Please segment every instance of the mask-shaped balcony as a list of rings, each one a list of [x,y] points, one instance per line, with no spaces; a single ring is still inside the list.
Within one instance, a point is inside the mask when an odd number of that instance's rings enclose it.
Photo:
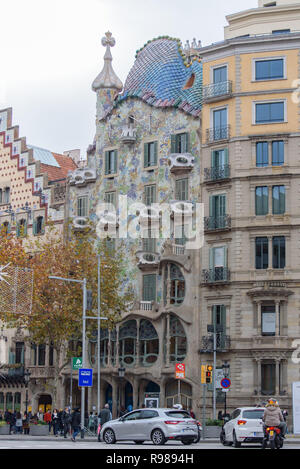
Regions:
[[[138,267],[142,270],[152,270],[158,268],[160,261],[160,255],[157,253],[143,250],[135,252],[138,259]]]
[[[189,153],[173,153],[169,155],[168,159],[168,163],[170,167],[170,171],[173,173],[178,174],[193,170],[195,158]]]
[[[78,168],[73,172],[69,173],[69,183],[70,185],[81,186],[81,187],[89,183],[95,182],[96,180],[96,170],[89,168]]]
[[[120,139],[122,143],[131,144],[135,143],[136,141],[136,130],[133,126],[132,124],[127,124],[122,127],[122,131]]]
[[[78,216],[74,218],[72,223],[73,225],[73,230],[76,231],[82,231],[88,229],[89,227],[88,221],[89,221],[88,217],[82,217]]]

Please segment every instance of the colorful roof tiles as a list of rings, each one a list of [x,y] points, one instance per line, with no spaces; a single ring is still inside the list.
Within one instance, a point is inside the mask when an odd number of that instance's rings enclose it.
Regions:
[[[183,110],[183,111],[196,117],[200,114],[202,105],[202,63],[197,59],[189,63],[183,54],[179,40],[165,37],[154,40],[146,44],[144,48],[137,52],[136,60],[126,80],[123,91],[116,101],[116,105],[130,97],[135,97],[141,99],[150,105],[156,107],[175,107]],[[186,86],[189,81],[193,84],[190,86]]]

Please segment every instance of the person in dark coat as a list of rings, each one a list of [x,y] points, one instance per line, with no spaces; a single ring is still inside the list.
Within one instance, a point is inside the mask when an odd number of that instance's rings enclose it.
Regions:
[[[61,420],[62,418],[63,432],[64,438],[67,438],[67,434],[69,431],[70,426],[72,417],[67,406],[62,413]]]
[[[16,417],[14,413],[10,412],[9,419],[8,417],[8,422],[10,427],[9,430],[9,434],[11,434],[12,430],[15,434],[16,432]]]
[[[99,416],[101,426],[102,426],[111,419],[111,413],[109,408],[109,404],[105,404],[104,408],[100,411]]]
[[[81,423],[81,418],[80,409],[76,407],[71,415],[71,421],[72,435],[71,440],[75,442],[76,437],[80,431]]]

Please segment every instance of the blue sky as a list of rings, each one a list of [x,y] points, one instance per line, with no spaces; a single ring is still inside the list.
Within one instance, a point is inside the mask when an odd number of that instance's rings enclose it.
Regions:
[[[192,40],[194,37],[204,45],[223,40],[223,29],[226,24],[225,16],[232,13],[257,6],[257,0],[212,0],[208,2],[199,0],[117,0],[0,0],[1,17],[6,19],[1,24],[0,108],[13,107],[13,123],[20,126],[20,136],[26,136],[28,143],[47,148],[56,152],[79,148],[84,155],[95,134],[95,120],[96,96],[91,89],[91,83],[103,66],[104,49],[101,44],[101,38],[107,30],[111,31],[116,40],[116,46],[112,49],[114,69],[123,83],[134,61],[135,52],[150,39],[163,35],[181,38],[184,46],[187,39]]]

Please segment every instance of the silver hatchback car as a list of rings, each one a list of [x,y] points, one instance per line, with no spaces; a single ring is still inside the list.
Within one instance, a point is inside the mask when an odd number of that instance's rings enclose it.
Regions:
[[[164,408],[155,408],[151,409],[143,409],[135,410],[118,419],[107,422],[101,427],[100,440],[108,444],[113,444],[120,440],[132,440],[137,444],[141,444],[145,441],[152,441],[154,445],[162,445],[169,440],[179,440],[186,445],[193,443],[198,435],[198,430],[197,421],[191,417],[188,411]]]

